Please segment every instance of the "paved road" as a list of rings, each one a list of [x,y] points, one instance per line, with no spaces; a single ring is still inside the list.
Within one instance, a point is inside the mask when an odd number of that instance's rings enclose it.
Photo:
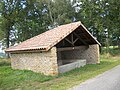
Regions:
[[[79,85],[72,88],[69,90],[120,90],[120,65],[118,66],[117,66],[114,68],[100,75],[99,75],[96,77],[92,79],[88,80],[84,82]]]

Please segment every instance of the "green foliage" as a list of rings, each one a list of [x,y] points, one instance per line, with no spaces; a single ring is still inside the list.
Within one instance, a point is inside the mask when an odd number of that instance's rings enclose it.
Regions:
[[[98,41],[103,45],[101,46],[106,46],[108,49],[108,53],[109,51],[109,46],[112,45],[119,45],[120,43],[120,28],[119,21],[120,21],[119,19],[120,5],[119,1],[115,0],[114,1],[108,0],[80,0],[78,1],[83,3],[82,4],[78,6],[81,7],[80,11],[78,12],[76,16],[77,20],[81,20],[87,27],[94,36],[97,37]]]
[[[109,54],[113,56],[120,55],[120,49],[116,46],[113,46],[109,47],[109,53]],[[102,53],[101,54],[103,55],[107,53],[108,53],[107,51],[106,53],[106,47],[102,48]]]
[[[0,41],[3,39],[4,35],[2,28],[3,19],[1,15],[1,13],[0,14]],[[2,6],[1,2],[0,5],[0,12],[1,12]]]
[[[0,40],[4,39],[3,38],[3,34],[4,35],[2,30],[0,30]]]
[[[41,3],[37,2],[34,0],[30,0],[29,2],[29,0],[25,2],[25,6],[26,4],[25,8],[23,8],[21,13],[20,14],[18,18],[18,22],[15,24],[15,28],[19,31],[17,32],[18,40],[17,38],[18,42],[23,41],[39,34],[45,31],[46,31],[46,23],[48,22],[44,21],[45,16],[41,15],[43,14],[42,11],[43,8],[41,7],[43,6],[41,1]]]
[[[68,23],[72,22],[72,19],[74,15],[74,9],[71,4],[70,1],[71,0],[53,0],[55,1],[49,0],[44,0],[46,1],[42,1],[45,6],[44,8],[46,9],[46,14],[48,15],[48,19],[50,20],[48,20],[50,24],[48,25],[51,26],[53,28],[59,25]],[[40,0],[39,2],[41,2]]]
[[[0,1],[1,9],[0,7],[2,21],[0,26],[2,27],[0,27],[3,34],[4,32],[4,35],[2,36],[5,42],[5,47],[9,47],[10,43],[10,38],[11,32],[13,29],[14,23],[15,25],[16,20],[18,17],[19,11],[22,7],[21,2],[17,0],[9,0],[11,1],[6,0],[2,0]]]

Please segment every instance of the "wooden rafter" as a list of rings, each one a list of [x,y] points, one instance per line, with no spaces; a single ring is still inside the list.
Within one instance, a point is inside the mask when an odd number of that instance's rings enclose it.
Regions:
[[[66,37],[65,40],[71,44],[72,45],[74,44],[68,39]]]
[[[88,45],[85,41],[81,39],[81,37],[74,32],[73,33],[74,35],[79,38],[80,41],[84,44],[88,46]]]
[[[73,34],[70,35],[71,39],[72,40],[70,40],[66,38],[64,39],[71,44],[72,46],[76,46],[73,44],[75,44],[77,40],[79,40],[78,36],[74,41]]]
[[[63,42],[63,46],[65,46],[65,40],[63,40],[62,44]]]
[[[73,41],[73,34],[71,34],[71,41],[73,44],[74,39]]]
[[[78,38],[77,38],[73,41],[74,45],[76,41],[80,39]]]

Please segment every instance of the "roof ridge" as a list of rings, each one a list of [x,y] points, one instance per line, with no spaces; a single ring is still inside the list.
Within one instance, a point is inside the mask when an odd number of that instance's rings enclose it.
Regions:
[[[58,43],[66,37],[80,26],[81,26],[86,30],[84,31],[88,31],[85,33],[88,33],[93,40],[100,45],[98,41],[96,40],[95,39],[91,34],[84,26],[79,20],[78,22],[74,22],[67,24],[58,26],[52,29],[46,31],[40,34],[26,40],[15,46],[13,46],[9,48],[6,49],[5,52],[10,52],[23,51],[36,50],[47,51],[52,47]]]
[[[59,27],[65,26],[68,25],[77,23],[81,23],[79,20],[78,22],[74,22],[62,25],[56,27],[52,29],[46,31],[42,33],[28,39],[24,41],[19,43],[18,45],[12,46],[4,50],[7,51],[9,49],[14,48],[12,47],[16,47],[22,44],[23,44],[23,43],[35,38],[35,37],[39,37],[39,36],[51,31],[52,30],[54,30],[58,28]]]

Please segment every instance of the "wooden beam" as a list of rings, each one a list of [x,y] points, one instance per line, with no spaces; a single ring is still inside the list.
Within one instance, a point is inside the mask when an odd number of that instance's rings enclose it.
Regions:
[[[77,40],[79,40],[84,44],[88,46],[88,44],[84,41],[83,41],[81,37],[74,32],[74,33],[70,35],[71,40],[70,40],[66,38],[64,39],[71,44],[72,46],[76,46],[74,45]],[[77,37],[74,41],[73,34]]]
[[[73,33],[74,35],[79,38],[82,43],[88,46],[88,45],[85,41],[81,39],[81,37],[74,32]]]
[[[71,34],[71,41],[73,45],[73,34]]]
[[[76,38],[73,42],[75,45],[75,42],[80,38]]]
[[[60,51],[66,51],[75,50],[79,50],[85,48],[83,49],[88,49],[90,47],[86,46],[77,46],[73,47],[69,47],[61,48],[57,48],[58,53]]]
[[[73,46],[75,45],[68,39],[66,37],[65,40],[71,44]]]
[[[65,45],[65,41],[64,39],[62,44],[63,44],[64,47]]]
[[[70,39],[65,38],[65,40],[71,44],[73,43],[69,40]]]

